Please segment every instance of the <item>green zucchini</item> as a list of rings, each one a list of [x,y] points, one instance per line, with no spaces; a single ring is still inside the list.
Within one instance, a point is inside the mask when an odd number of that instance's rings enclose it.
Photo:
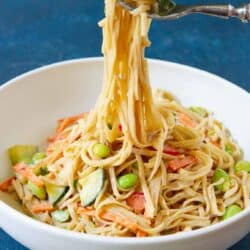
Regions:
[[[18,163],[23,162],[29,164],[31,164],[33,155],[38,151],[38,147],[33,145],[14,145],[8,149],[9,158],[10,158],[12,164],[14,165]]]
[[[87,206],[94,202],[97,197],[101,191],[103,187],[104,183],[104,171],[101,167],[90,174],[86,177],[80,180],[79,181],[82,187],[82,189],[80,192],[80,197],[82,206]]]
[[[68,210],[57,210],[53,212],[52,213],[52,218],[58,222],[62,223],[66,222],[70,219],[70,215]]]
[[[36,184],[31,181],[28,181],[27,185],[28,189],[32,192],[32,194],[41,200],[45,200],[46,198],[46,193],[44,188],[42,187],[37,186]]]
[[[55,205],[61,200],[68,190],[68,187],[53,185],[55,184],[45,183],[46,190],[48,195],[49,202],[53,205]]]

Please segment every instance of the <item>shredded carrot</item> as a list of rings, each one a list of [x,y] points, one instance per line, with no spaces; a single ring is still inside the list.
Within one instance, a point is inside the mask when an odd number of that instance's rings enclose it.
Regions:
[[[55,141],[58,139],[54,139],[56,140],[52,142],[48,144],[48,146],[46,152],[49,156],[50,155],[56,151],[56,145],[57,147],[56,142],[58,141]]]
[[[163,150],[163,152],[170,155],[175,155],[173,156],[178,155],[182,154],[181,153],[180,150],[167,144],[165,144]]]
[[[50,154],[54,152],[55,148],[55,143],[51,141],[52,142],[48,144],[47,151],[46,149],[47,154]]]
[[[48,139],[49,142],[54,142],[60,139],[62,139],[66,137],[62,135],[62,133],[65,129],[66,128],[75,123],[82,118],[88,114],[88,112],[86,112],[77,115],[65,118],[60,119],[58,120],[59,124],[56,130],[56,134]]]
[[[78,210],[79,215],[80,214],[91,216],[95,216],[95,210],[90,207],[78,207],[77,212]]]
[[[55,142],[59,140],[65,139],[66,137],[66,135],[62,135],[62,133],[57,133],[53,136],[48,138],[48,142],[51,143]]]
[[[64,155],[63,154],[63,153],[61,149],[59,151],[59,149],[55,151],[54,151],[50,154],[49,155],[47,158],[42,161],[38,163],[34,166],[34,171],[41,168],[42,167],[44,167],[51,164],[55,162]]]
[[[39,186],[43,186],[44,184],[33,172],[26,164],[22,163],[19,163],[14,166],[14,171],[25,177],[29,180],[33,182],[37,185]]]
[[[83,113],[77,114],[73,116],[66,117],[59,119],[58,118],[58,122],[61,122],[67,119],[72,120],[70,121],[75,122],[80,119],[87,115],[89,112],[85,112]]]
[[[73,116],[65,118],[59,119],[59,125],[57,129],[57,133],[58,133],[62,132],[65,128],[73,124],[79,120],[80,119],[84,117],[87,113],[83,113]]]
[[[137,232],[138,229],[138,225],[136,223],[132,222],[126,218],[124,218],[120,216],[113,214],[109,212],[104,212],[101,216],[102,218],[106,220],[115,222],[121,225],[130,229],[131,231],[136,232]]]
[[[219,148],[220,148],[220,144],[218,140],[215,141],[211,140],[211,143],[215,146]]]
[[[130,206],[136,213],[140,213],[144,211],[145,209],[145,200],[144,193],[142,192],[134,192],[133,194],[126,199],[126,201],[129,207]]]
[[[55,173],[54,172],[50,172],[47,177],[50,179],[55,179],[56,177]]]
[[[0,184],[0,191],[5,192],[7,192],[9,188],[12,184],[12,182],[15,178],[15,176],[11,177],[6,180]]]
[[[168,162],[168,166],[174,171],[176,171],[180,169],[181,168],[187,167],[189,165],[194,164],[198,161],[197,160],[194,156],[187,156],[183,158],[178,158],[171,160]]]
[[[107,212],[102,213],[101,218],[105,219],[106,220],[115,222],[129,229],[137,235],[138,232],[138,237],[146,236],[147,235],[145,231],[144,233],[139,227],[138,224],[131,221],[127,218],[120,216],[114,214],[106,211]]]
[[[39,204],[33,205],[31,209],[33,213],[37,213],[50,212],[54,210],[54,208],[51,204],[47,203],[43,203]]]
[[[182,113],[178,115],[178,121],[184,125],[188,127],[195,128],[197,125],[198,124],[187,115]]]
[[[82,133],[82,131],[77,131],[79,132],[75,133],[70,142],[71,143],[75,141],[80,138],[80,137]]]
[[[146,237],[147,235],[147,233],[141,230],[138,230],[136,234],[136,237]]]

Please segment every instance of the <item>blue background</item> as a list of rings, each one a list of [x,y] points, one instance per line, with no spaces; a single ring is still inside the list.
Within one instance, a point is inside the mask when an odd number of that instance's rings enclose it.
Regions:
[[[68,59],[93,56],[100,56],[101,38],[101,32],[97,25],[98,20],[103,16],[103,0],[94,1],[80,0],[0,0],[0,84],[26,71],[55,62]],[[153,45],[147,52],[146,56],[168,60],[201,68],[221,76],[233,82],[250,91],[250,24],[243,24],[236,20],[223,20],[215,18],[195,15],[175,21],[163,22],[154,22],[150,34]],[[0,230],[0,250],[26,249]],[[250,241],[250,234],[231,249],[234,250],[244,250],[249,249]],[[202,0],[177,0],[178,3],[202,3]],[[226,1],[215,0],[204,2],[208,3],[226,3]],[[241,0],[231,0],[231,4],[239,5]]]

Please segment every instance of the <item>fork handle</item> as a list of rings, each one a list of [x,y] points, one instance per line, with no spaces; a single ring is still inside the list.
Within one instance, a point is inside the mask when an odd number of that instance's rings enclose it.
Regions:
[[[235,17],[239,19],[243,22],[247,22],[250,21],[250,2],[249,4],[245,4],[240,7],[237,8],[230,4],[226,5],[210,5],[204,6],[206,5],[200,6],[195,6],[192,8],[192,12],[195,13],[197,13],[211,15],[224,18]]]

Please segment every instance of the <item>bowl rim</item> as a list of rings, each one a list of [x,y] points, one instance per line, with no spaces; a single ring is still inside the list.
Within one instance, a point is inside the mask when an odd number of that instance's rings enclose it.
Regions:
[[[217,223],[213,225],[192,231],[186,232],[182,232],[174,234],[151,237],[140,238],[128,237],[110,237],[79,233],[55,227],[36,220],[16,210],[0,200],[0,210],[2,215],[8,215],[14,217],[17,222],[30,224],[29,226],[41,231],[63,237],[79,240],[85,240],[94,241],[97,243],[103,243],[119,245],[120,244],[131,245],[140,244],[138,245],[172,242],[189,238],[193,238],[212,233],[227,227],[239,220],[241,220],[245,217],[250,216],[250,207],[228,220]],[[22,74],[4,83],[0,87],[0,92],[10,87],[20,80],[31,75],[45,71],[68,65],[83,63],[87,64],[90,63],[98,63],[103,62],[103,57],[88,57],[77,59],[67,60],[51,64],[37,68]],[[149,63],[165,65],[187,71],[202,75],[218,81],[226,87],[234,88],[240,94],[249,99],[250,104],[250,95],[247,91],[227,80],[214,74],[208,72],[197,68],[177,63],[156,59],[148,59]]]

